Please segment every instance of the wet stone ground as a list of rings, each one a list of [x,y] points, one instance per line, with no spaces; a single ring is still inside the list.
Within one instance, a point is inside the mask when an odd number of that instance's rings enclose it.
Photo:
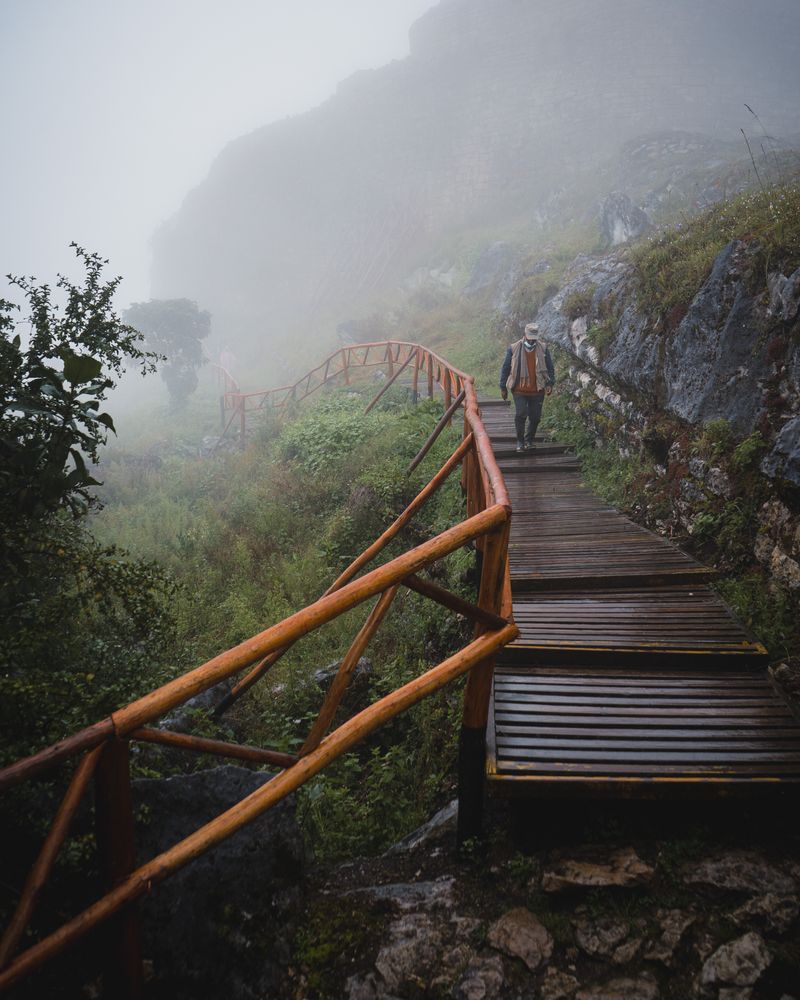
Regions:
[[[778,803],[662,806],[539,803],[525,807],[493,806],[487,839],[456,852],[452,806],[416,835],[381,857],[318,870],[312,878],[286,984],[287,996],[387,1000],[391,998],[541,998],[548,1000],[643,1000],[677,998],[717,1000],[800,1000],[800,838],[789,800]]]

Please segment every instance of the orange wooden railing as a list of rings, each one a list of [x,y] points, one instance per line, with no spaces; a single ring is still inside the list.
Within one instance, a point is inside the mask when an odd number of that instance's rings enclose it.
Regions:
[[[420,493],[387,530],[349,566],[316,602],[78,733],[0,771],[0,790],[30,779],[69,759],[77,762],[69,786],[0,943],[0,991],[9,988],[102,923],[109,923],[103,954],[105,995],[116,998],[141,997],[141,967],[136,900],[157,884],[276,804],[391,718],[466,673],[459,765],[459,835],[462,839],[480,833],[486,732],[494,654],[519,633],[512,622],[508,554],[509,498],[480,415],[473,380],[421,345],[388,342],[344,348],[294,386],[260,393],[236,394],[238,399],[260,399],[257,409],[302,397],[354,368],[384,363],[390,380],[403,368],[412,369],[415,391],[420,372],[426,376],[429,395],[435,382],[444,390],[445,413],[417,460],[459,405],[464,405],[463,441]],[[372,597],[377,601],[341,663],[315,722],[297,755],[169,732],[150,725],[186,700],[250,668],[221,706],[221,711],[257,681],[295,641]],[[276,766],[282,769],[259,789],[157,857],[135,868],[129,741],[143,741]],[[388,611],[402,585],[474,621],[474,636],[464,648],[415,679],[369,706],[329,734],[329,729],[358,660]],[[80,802],[94,780],[97,847],[107,891],[96,902],[19,955],[17,950]],[[357,575],[394,537],[460,464],[467,505],[465,520],[363,575]],[[437,560],[472,542],[482,555],[478,603],[469,602],[417,575]]]
[[[294,383],[273,389],[243,392],[238,387],[225,390],[221,396],[222,430],[220,441],[231,431],[238,433],[241,443],[244,444],[249,415],[270,410],[282,411],[292,402],[299,402],[323,386],[336,380],[347,385],[361,369],[385,366],[388,379],[372,406],[405,369],[409,369],[414,399],[421,394],[419,382],[422,376],[427,397],[433,397],[435,385],[443,391],[446,409],[470,379],[468,375],[454,367],[428,348],[404,341],[382,341],[347,345],[334,352],[319,365]]]

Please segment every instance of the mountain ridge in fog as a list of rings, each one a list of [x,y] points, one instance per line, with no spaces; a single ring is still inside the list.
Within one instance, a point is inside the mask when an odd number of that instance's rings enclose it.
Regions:
[[[788,0],[767,0],[756,8],[745,0],[674,0],[669,6],[654,0],[538,0],[444,0],[411,27],[409,57],[344,80],[331,99],[307,113],[263,127],[229,144],[216,160],[209,175],[154,238],[153,295],[192,297],[214,313],[216,329],[262,341],[280,340],[287,331],[310,329],[347,311],[350,304],[396,282],[440,241],[459,231],[533,213],[548,193],[607,161],[623,143],[647,132],[678,130],[734,141],[742,124],[759,130],[744,108],[745,101],[757,110],[771,135],[784,135],[800,129],[800,74],[794,56],[800,33],[800,5]]]

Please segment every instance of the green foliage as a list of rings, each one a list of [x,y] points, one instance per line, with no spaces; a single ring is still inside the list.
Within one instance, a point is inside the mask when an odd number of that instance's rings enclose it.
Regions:
[[[178,664],[185,669],[271,625],[317,599],[344,567],[382,532],[420,490],[460,441],[459,427],[444,432],[419,468],[408,477],[405,470],[442,414],[441,399],[409,406],[407,393],[390,390],[368,416],[363,413],[371,392],[330,392],[304,404],[293,421],[256,437],[245,452],[208,459],[180,459],[167,456],[145,475],[121,453],[105,466],[105,508],[94,517],[95,531],[103,541],[130,544],[139,556],[160,559],[183,585],[171,603],[176,619]],[[299,796],[304,826],[317,854],[340,856],[362,850],[377,850],[408,831],[437,805],[452,774],[459,719],[458,690],[455,686],[408,711],[322,776]],[[230,723],[257,743],[295,750],[306,736],[324,697],[314,672],[342,657],[370,609],[364,604],[305,638],[288,652],[270,674],[230,715]],[[367,653],[374,667],[361,698],[378,698],[427,669],[464,642],[468,626],[449,612],[409,591],[401,590]],[[463,499],[456,471],[376,562],[384,561],[456,523],[463,517]],[[436,581],[471,598],[475,593],[466,581],[474,560],[471,551],[456,552],[434,568]]]
[[[5,626],[0,634],[0,722],[4,735],[3,757],[7,760],[58,739],[104,715],[164,679],[170,627],[168,607],[175,591],[165,574],[149,563],[128,561],[119,549],[97,545],[86,532],[84,518],[93,502],[90,488],[97,485],[86,463],[96,462],[113,420],[99,408],[128,359],[135,359],[144,371],[151,370],[156,356],[139,350],[140,335],[118,321],[111,301],[120,279],[102,281],[103,260],[75,246],[86,273],[80,288],[61,276],[56,284],[65,301],[55,305],[49,285],[37,285],[34,279],[11,279],[25,294],[31,314],[31,333],[26,342],[15,332],[7,302],[0,315],[0,401],[0,445],[4,462],[0,476],[0,615]]]
[[[10,302],[0,301],[0,519],[7,528],[66,509],[77,515],[84,513],[90,501],[90,487],[97,485],[87,463],[97,462],[99,448],[114,427],[111,417],[100,408],[128,358],[137,361],[144,372],[152,370],[157,356],[139,350],[140,335],[121,324],[113,309],[112,298],[121,279],[102,282],[103,259],[72,244],[86,272],[82,287],[59,275],[56,285],[65,298],[64,305],[54,304],[51,287],[27,278],[9,278],[24,293],[30,314],[30,333],[26,340],[16,331]],[[0,557],[4,566],[18,548],[16,542],[4,543]]]
[[[760,432],[756,431],[741,441],[734,449],[731,455],[730,462],[734,471],[741,473],[754,468],[769,446]]]
[[[763,273],[781,267],[788,273],[800,266],[800,186],[794,183],[745,194],[717,205],[708,211],[646,240],[631,251],[639,300],[643,307],[663,324],[673,322],[683,314],[710,273],[714,260],[727,243],[736,238],[758,242]]]
[[[710,461],[716,461],[730,450],[733,439],[733,432],[728,422],[721,418],[710,421],[703,426],[702,433],[695,441],[693,445],[693,452]]]
[[[564,297],[561,308],[562,313],[571,321],[573,321],[588,314],[591,308],[596,289],[595,285],[589,285],[584,288],[578,289]]]
[[[195,302],[187,299],[151,300],[141,303],[133,303],[124,314],[125,321],[142,332],[148,345],[167,359],[161,371],[174,407],[181,408],[185,406],[189,396],[196,390],[198,383],[197,370],[203,362],[202,341],[209,335],[211,328],[211,315],[206,311],[200,310]]]
[[[773,659],[792,655],[798,645],[796,609],[790,595],[774,582],[768,583],[758,570],[718,580],[715,587],[737,615],[751,630],[758,640],[768,648]]]
[[[613,341],[616,335],[617,327],[614,321],[610,319],[605,319],[591,325],[587,332],[587,337],[591,345],[595,347],[601,357],[603,357],[607,349]]]

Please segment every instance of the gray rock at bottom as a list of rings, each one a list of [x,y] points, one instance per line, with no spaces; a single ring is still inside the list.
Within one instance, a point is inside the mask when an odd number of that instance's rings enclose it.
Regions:
[[[645,959],[659,961],[667,965],[671,964],[675,952],[686,930],[696,919],[694,915],[677,909],[659,910],[656,915],[659,920],[662,932],[660,938],[651,945],[644,954]]]
[[[290,958],[290,941],[304,863],[303,841],[295,819],[293,798],[273,808],[159,886],[143,900],[144,954],[153,961],[157,983],[176,1000],[199,1000],[223,995],[230,1000],[254,1000],[272,992]],[[231,765],[165,779],[135,781],[133,787],[136,810],[147,818],[136,829],[140,860],[158,855],[269,781],[272,775]]]
[[[502,961],[498,955],[487,957],[476,957],[472,959],[465,975],[454,990],[453,995],[461,1000],[491,1000],[499,995],[505,983],[505,976]]]
[[[748,852],[740,852],[732,851],[713,858],[706,859],[696,864],[685,867],[682,872],[683,880],[689,884],[708,884],[718,888],[740,890],[761,894],[765,893],[790,894],[796,891],[797,884],[794,878],[769,864],[761,856]]]
[[[721,985],[730,986],[753,986],[771,963],[772,957],[760,935],[754,932],[749,932],[743,936],[721,946],[707,959],[702,968],[700,980],[702,987],[707,988]]]
[[[567,973],[548,967],[541,988],[541,1000],[571,1000],[580,984],[577,978]]]
[[[526,908],[520,907],[507,912],[502,916],[489,928],[487,939],[490,945],[510,956],[520,958],[532,972],[548,961],[553,952],[553,939],[542,923]]]
[[[761,465],[761,470],[766,475],[772,478],[783,478],[796,485],[800,485],[800,415],[787,421],[782,428],[770,453],[766,456]]]
[[[583,920],[576,922],[575,927],[577,942],[581,949],[591,956],[610,956],[626,939],[630,931],[630,927],[628,923],[610,918],[601,918],[596,921]]]
[[[780,896],[772,893],[750,899],[731,914],[731,919],[738,925],[743,925],[755,923],[761,924],[769,930],[781,934],[786,932],[800,914],[800,899],[796,896]]]
[[[646,883],[654,876],[654,868],[641,860],[633,848],[622,848],[611,853],[607,858],[600,860],[566,859],[549,866],[543,875],[542,888],[547,892],[555,892],[570,888],[587,887],[631,886]]]

